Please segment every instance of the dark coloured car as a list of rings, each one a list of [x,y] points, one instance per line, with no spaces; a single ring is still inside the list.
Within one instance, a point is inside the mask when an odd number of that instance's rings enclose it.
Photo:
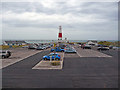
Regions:
[[[113,49],[113,46],[111,45],[110,44],[109,49]]]
[[[0,50],[0,58],[4,59],[5,58],[9,58],[11,56],[11,52],[6,50]]]
[[[81,48],[86,49],[91,49],[91,45],[85,44],[81,46],[83,47]]]
[[[97,50],[109,50],[109,46],[103,45],[99,47],[98,46]]]
[[[104,45],[100,44],[98,44],[98,47],[104,47]]]
[[[62,50],[63,49],[67,46],[64,44],[59,44],[59,46]]]
[[[44,50],[45,48],[41,46],[39,46],[35,49],[38,50]]]
[[[22,46],[22,48],[28,48],[30,46]]]
[[[29,45],[28,49],[35,49],[38,48],[34,45]]]

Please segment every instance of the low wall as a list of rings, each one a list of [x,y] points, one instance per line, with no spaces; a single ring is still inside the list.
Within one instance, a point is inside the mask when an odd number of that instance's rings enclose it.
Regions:
[[[8,45],[0,45],[0,49],[9,49],[11,47]],[[23,46],[27,46],[25,45],[12,45],[12,48],[22,47]]]

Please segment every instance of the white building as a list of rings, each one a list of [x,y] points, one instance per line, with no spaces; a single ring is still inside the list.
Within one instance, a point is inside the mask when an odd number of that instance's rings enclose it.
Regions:
[[[14,45],[24,45],[28,44],[24,41],[4,41],[3,45],[7,45],[11,46]]]
[[[98,42],[95,40],[89,40],[88,39],[87,44],[92,45],[98,45]]]

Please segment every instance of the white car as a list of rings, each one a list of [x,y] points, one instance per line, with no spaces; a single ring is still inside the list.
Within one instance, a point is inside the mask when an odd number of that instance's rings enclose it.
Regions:
[[[81,47],[81,45],[78,46]]]
[[[118,47],[113,47],[113,50],[118,50]]]
[[[97,50],[109,50],[109,47],[98,47]]]
[[[11,52],[7,50],[0,50],[0,58],[4,59],[5,58],[9,58],[11,56]]]

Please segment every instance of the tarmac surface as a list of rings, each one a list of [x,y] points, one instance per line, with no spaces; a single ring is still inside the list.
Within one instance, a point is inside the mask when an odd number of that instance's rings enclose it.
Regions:
[[[104,51],[102,52],[106,54],[111,56],[113,57],[79,57],[79,55],[77,54],[65,54],[63,68],[62,70],[43,70],[31,69],[43,58],[41,57],[49,53],[49,51],[43,51],[38,53],[23,60],[13,64],[9,66],[2,69],[2,76],[3,80],[2,82],[3,88],[118,88],[118,51],[114,50],[109,50],[111,51]]]
[[[2,59],[2,66],[0,66],[0,68],[3,68],[15,63],[20,61],[24,59],[25,58],[29,57],[39,52],[41,52],[41,50],[37,50],[31,49],[31,50],[27,48],[10,48],[9,51],[13,54],[8,58]]]
[[[98,51],[90,49],[86,49],[78,48],[76,46],[77,52],[77,54],[81,57],[111,57],[111,56]]]

